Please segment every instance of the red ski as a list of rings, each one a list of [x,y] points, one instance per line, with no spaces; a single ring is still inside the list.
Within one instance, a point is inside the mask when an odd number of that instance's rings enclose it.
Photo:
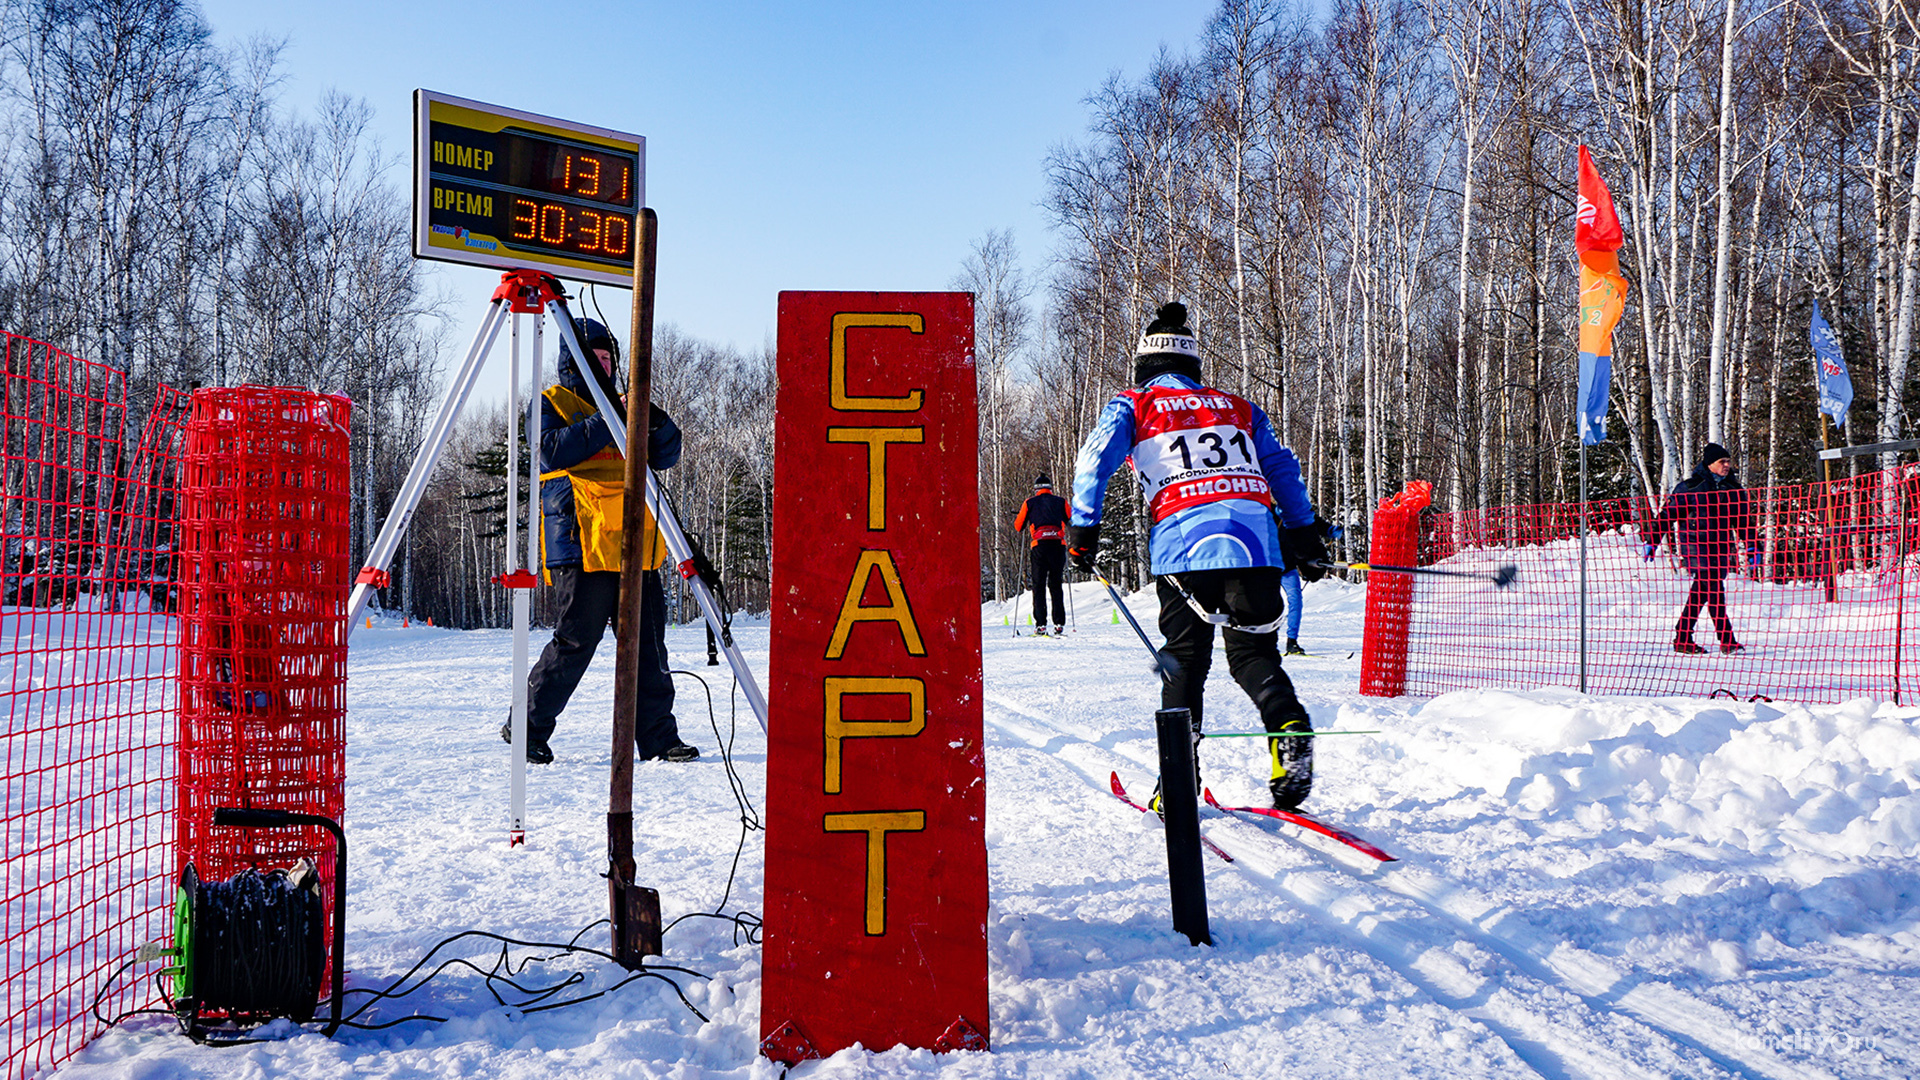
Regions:
[[[1148,807],[1134,801],[1127,793],[1116,771],[1110,774],[1111,793],[1131,807],[1144,813],[1152,812]],[[1228,863],[1234,862],[1234,857],[1203,835],[1200,842],[1216,855]]]
[[[1332,826],[1327,825],[1297,811],[1291,812],[1269,807],[1227,807],[1217,801],[1207,788],[1204,792],[1205,803],[1217,810],[1228,813],[1247,813],[1263,815],[1291,824],[1337,841],[1382,862],[1399,861],[1394,857],[1368,842]]]

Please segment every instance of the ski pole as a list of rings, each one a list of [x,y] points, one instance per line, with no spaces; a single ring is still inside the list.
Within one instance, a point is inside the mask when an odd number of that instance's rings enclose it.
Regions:
[[[1179,674],[1179,665],[1174,659],[1152,645],[1146,633],[1127,607],[1117,589],[1102,575],[1096,570],[1092,574],[1106,588],[1118,611],[1122,614],[1153,658],[1155,667],[1164,682],[1171,685]]]
[[[1382,733],[1382,729],[1339,729],[1333,730],[1290,732],[1248,732],[1226,733],[1202,733],[1200,737],[1205,738],[1264,738],[1309,737],[1328,735],[1367,734]]]
[[[1369,571],[1407,574],[1457,577],[1491,581],[1498,588],[1503,588],[1514,583],[1517,576],[1517,566],[1510,564],[1504,565],[1492,572],[1473,572],[1421,567],[1405,567],[1357,562],[1335,562],[1323,561],[1312,564],[1321,568],[1336,570]]]

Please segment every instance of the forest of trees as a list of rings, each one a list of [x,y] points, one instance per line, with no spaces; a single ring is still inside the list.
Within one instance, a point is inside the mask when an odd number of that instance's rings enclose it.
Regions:
[[[1857,396],[1838,444],[1905,438],[1920,247],[1920,36],[1914,6],[1885,0],[1603,0],[1334,0],[1329,5],[1223,0],[1189,54],[1165,51],[1142,77],[1113,76],[1089,95],[1089,131],[1055,149],[1046,165],[1046,197],[1058,240],[1041,316],[1024,356],[1030,384],[1005,389],[983,360],[983,471],[996,513],[1009,520],[1036,468],[1064,469],[1101,404],[1130,378],[1131,345],[1156,304],[1178,298],[1193,308],[1212,382],[1257,400],[1298,454],[1322,515],[1363,526],[1370,508],[1412,478],[1429,479],[1442,509],[1577,499],[1574,205],[1577,146],[1589,144],[1627,228],[1621,268],[1633,286],[1616,341],[1610,440],[1590,455],[1594,497],[1664,492],[1691,470],[1708,440],[1730,446],[1749,485],[1816,479],[1819,443],[1807,326],[1817,298],[1844,345]],[[1131,485],[1113,485],[1108,522],[1138,519]]]
[[[438,302],[427,294],[411,252],[407,206],[389,178],[395,164],[369,136],[369,105],[338,93],[325,96],[312,119],[294,118],[275,104],[280,44],[258,40],[234,51],[218,48],[196,5],[175,0],[9,0],[0,11],[0,326],[126,372],[131,445],[157,388],[255,383],[301,386],[352,398],[356,515],[370,520],[411,453],[419,417],[439,390]]]
[[[1708,440],[1730,446],[1749,485],[1815,479],[1821,439],[1858,444],[1906,437],[1920,250],[1920,16],[1892,0],[1610,0],[1594,6],[1563,0],[1224,0],[1187,50],[1164,49],[1148,71],[1087,88],[1088,129],[1035,164],[1034,188],[1055,229],[1025,265],[1012,231],[985,230],[952,281],[977,297],[984,596],[1019,588],[1025,552],[1008,528],[1037,471],[1068,484],[1075,450],[1103,402],[1129,380],[1133,342],[1155,306],[1179,298],[1193,310],[1211,382],[1256,399],[1301,458],[1316,504],[1360,545],[1370,507],[1414,477],[1432,481],[1443,509],[1574,499],[1575,261],[1572,251],[1576,147],[1590,146],[1627,229],[1621,268],[1633,287],[1616,340],[1610,440],[1590,454],[1594,497],[1661,493],[1689,471]],[[443,391],[451,308],[411,257],[403,162],[371,137],[367,103],[332,93],[304,118],[278,102],[279,45],[217,46],[195,4],[181,0],[0,0],[0,325],[127,371],[137,418],[155,388],[259,382],[303,386],[352,397],[357,560],[371,542]],[[774,356],[705,344],[663,323],[656,342],[656,393],[687,433],[686,461],[665,478],[682,516],[723,567],[737,608],[766,607]],[[507,606],[489,578],[507,567],[500,492],[507,417],[499,407],[469,413],[421,510],[384,603],[451,626],[502,625]],[[1846,431],[1823,433],[1816,416],[1807,327],[1816,299],[1842,340],[1857,392]],[[1140,580],[1140,512],[1133,484],[1112,484],[1107,534]]]
[[[444,392],[444,369],[466,342],[448,340],[452,300],[433,294],[412,250],[405,161],[372,139],[370,105],[337,92],[323,95],[312,118],[297,117],[277,101],[282,43],[256,40],[234,49],[219,48],[197,5],[186,0],[0,0],[0,326],[128,373],[127,444],[135,441],[157,389],[265,383],[347,395],[353,402],[354,566],[370,548]],[[665,476],[690,530],[705,537],[727,565],[735,604],[764,610],[771,475],[772,356],[715,349],[668,328],[658,334],[656,396],[683,424],[688,465]],[[392,610],[454,626],[505,626],[510,605],[489,578],[507,569],[501,492],[506,416],[496,408],[469,408],[411,527],[383,601]]]

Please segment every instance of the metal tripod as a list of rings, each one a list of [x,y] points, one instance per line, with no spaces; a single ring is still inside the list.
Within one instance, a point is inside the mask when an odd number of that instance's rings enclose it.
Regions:
[[[519,314],[550,315],[570,353],[584,364],[592,361],[579,342],[560,282],[552,276],[529,268],[505,272],[394,503],[355,582],[349,601],[348,634],[358,626],[375,590],[391,583],[387,570],[500,331],[513,315],[510,415],[519,417]],[[523,567],[493,580],[513,592],[513,700],[511,716],[510,845],[524,841],[528,642],[532,590],[539,580],[530,567],[539,565],[538,537],[540,409],[527,409],[529,430],[527,533]],[[765,733],[767,726],[767,703],[734,641],[714,596],[695,568],[691,546],[650,469],[644,497],[678,570],[694,594],[710,630],[717,635],[735,677]],[[614,407],[595,378],[584,380],[613,438],[613,447],[623,454],[627,444],[624,412]],[[518,547],[518,440],[509,432],[507,548],[511,554]],[[540,386],[541,321],[533,322],[533,385]]]

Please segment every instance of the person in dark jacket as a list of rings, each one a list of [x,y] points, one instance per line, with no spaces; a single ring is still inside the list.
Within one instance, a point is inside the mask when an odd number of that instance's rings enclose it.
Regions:
[[[1727,449],[1709,442],[1702,459],[1689,478],[1678,485],[1643,536],[1643,558],[1650,562],[1657,547],[1671,530],[1682,562],[1694,578],[1676,626],[1672,649],[1679,653],[1698,654],[1707,651],[1693,641],[1694,627],[1703,608],[1711,621],[1722,653],[1738,653],[1745,648],[1736,638],[1727,610],[1724,578],[1739,565],[1741,545],[1747,548],[1751,562],[1757,566],[1760,556],[1748,492],[1740,485]]]
[[[1014,532],[1031,532],[1030,555],[1032,612],[1036,635],[1046,634],[1049,594],[1052,602],[1053,630],[1056,636],[1064,633],[1066,611],[1063,599],[1063,579],[1066,562],[1065,531],[1068,518],[1068,507],[1065,499],[1053,493],[1050,475],[1042,472],[1035,480],[1035,494],[1024,502],[1014,525]]]
[[[554,760],[548,740],[617,611],[624,554],[624,459],[584,380],[594,377],[611,402],[622,400],[614,378],[619,346],[603,325],[591,319],[575,320],[576,337],[594,360],[585,373],[562,341],[557,383],[542,395],[541,465],[542,555],[548,583],[554,587],[559,608],[554,635],[529,675],[527,761],[541,765]],[[634,570],[642,575],[642,623],[648,636],[641,663],[636,698],[635,737],[637,757],[682,762],[697,759],[699,750],[681,740],[673,712],[674,693],[665,642],[665,599],[658,572],[666,557],[665,544],[648,513],[644,565]],[[681,453],[681,432],[664,410],[650,404],[647,463],[655,470],[673,467]],[[511,729],[502,727],[502,736],[510,741]]]

